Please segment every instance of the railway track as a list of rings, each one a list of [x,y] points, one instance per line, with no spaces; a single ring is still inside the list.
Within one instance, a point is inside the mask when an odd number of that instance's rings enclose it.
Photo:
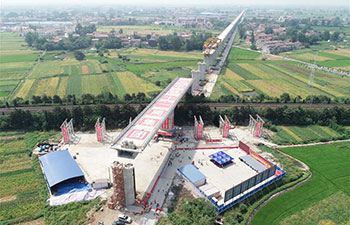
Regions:
[[[313,104],[291,103],[186,103],[186,105],[208,105],[212,109],[225,109],[233,107],[237,107],[250,106],[256,108],[269,107],[274,108],[284,106],[292,107],[313,108],[326,108],[341,107],[350,108],[350,104]],[[48,111],[53,110],[53,108],[58,106],[53,106],[30,106],[16,107],[4,108],[0,108],[0,114],[9,114],[17,109],[26,110],[31,112],[42,111]],[[63,105],[58,107],[68,109],[72,109],[78,107],[83,107],[86,105]],[[141,105],[147,105],[148,103],[141,104],[133,103],[128,105],[135,107],[139,107]],[[122,106],[126,104],[105,104],[106,106],[113,107],[117,105]],[[179,105],[184,105],[184,103],[180,103]],[[89,105],[92,106],[94,105]]]

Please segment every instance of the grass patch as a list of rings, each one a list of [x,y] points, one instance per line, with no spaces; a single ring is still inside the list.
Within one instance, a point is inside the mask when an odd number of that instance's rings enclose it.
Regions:
[[[254,51],[249,50],[236,47],[232,47],[230,51],[230,53],[228,57],[228,60],[246,60],[255,59],[261,55],[261,53]]]
[[[324,141],[333,140],[341,138],[343,134],[337,132],[328,127],[321,126],[315,125],[310,126],[306,126],[302,127],[298,126],[277,126],[277,133],[272,139],[274,143],[281,144],[298,144]]]
[[[350,193],[348,182],[350,175],[350,165],[348,162],[348,154],[350,150],[349,143],[336,143],[334,144],[319,146],[317,146],[290,148],[280,150],[302,161],[308,165],[313,175],[311,179],[306,183],[289,192],[278,197],[272,200],[258,211],[252,222],[253,225],[258,224],[271,224],[269,225],[279,224],[284,219],[303,210],[324,199],[340,191],[349,197]]]

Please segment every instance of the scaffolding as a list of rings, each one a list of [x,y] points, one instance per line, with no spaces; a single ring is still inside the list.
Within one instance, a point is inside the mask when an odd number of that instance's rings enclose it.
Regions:
[[[97,137],[97,141],[100,142],[108,143],[112,141],[112,136],[109,136],[106,131],[105,118],[102,119],[102,121],[100,121],[100,118],[98,118],[95,124],[95,128]]]
[[[126,204],[125,197],[124,178],[123,172],[124,168],[122,164],[118,162],[114,162],[111,168],[112,169],[113,181],[113,193],[111,199],[112,200],[107,203],[108,208],[113,209],[118,208],[116,207],[121,207],[125,208]]]
[[[75,135],[73,124],[73,119],[71,119],[68,123],[66,118],[65,120],[60,127],[61,129],[63,140],[63,141],[65,144],[76,143],[80,141],[79,137]]]
[[[194,117],[194,138],[198,140],[202,139],[203,137],[204,122],[203,121],[200,115],[198,120],[195,115]]]
[[[257,119],[256,120],[253,116],[249,115],[250,119],[249,124],[249,130],[253,136],[258,137],[262,137],[263,131],[263,125],[265,122],[258,114],[256,115]]]

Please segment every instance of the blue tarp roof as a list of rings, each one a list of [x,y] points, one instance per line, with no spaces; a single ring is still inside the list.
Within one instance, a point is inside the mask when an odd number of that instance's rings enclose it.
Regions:
[[[83,177],[84,174],[75,160],[71,157],[70,153],[66,150],[61,150],[63,151],[58,151],[47,154],[39,158],[46,178],[48,184],[50,188],[55,185],[66,180],[73,178],[79,177]]]
[[[198,169],[197,167],[192,164],[188,164],[188,165],[182,167],[178,169],[181,173],[185,176],[193,183],[195,183],[206,178]]]
[[[217,152],[213,154],[212,154],[208,156],[218,164],[221,165],[223,165],[227,163],[232,161],[233,159],[233,158],[224,152],[222,151],[218,152]]]

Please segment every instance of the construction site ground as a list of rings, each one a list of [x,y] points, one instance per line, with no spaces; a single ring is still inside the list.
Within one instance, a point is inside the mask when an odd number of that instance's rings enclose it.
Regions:
[[[76,157],[76,161],[84,172],[85,177],[88,182],[93,182],[94,180],[106,178],[111,179],[110,167],[115,160],[122,163],[132,163],[135,168],[136,189],[140,196],[143,196],[153,179],[171,146],[171,141],[162,141],[156,142],[152,140],[142,153],[132,155],[122,154],[124,155],[119,155],[117,150],[110,148],[110,143],[101,143],[97,142],[96,134],[92,133],[85,133],[80,132],[76,133],[80,140],[79,143],[68,145],[63,145],[61,149],[68,149],[71,155]],[[108,134],[114,137],[120,133],[120,131],[113,131]]]
[[[213,183],[221,192],[229,187],[232,187],[232,177],[238,182],[253,175],[246,171],[237,172],[239,168],[244,169],[238,159],[240,150],[236,149],[226,149],[224,151],[233,157],[235,163],[229,167],[225,173],[220,174],[219,168],[214,165],[208,158],[209,155],[218,151],[210,149],[208,150],[176,150],[171,152],[170,161],[161,174],[148,203],[152,208],[151,212],[141,215],[128,214],[134,219],[133,224],[148,225],[155,224],[158,216],[155,211],[156,208],[162,208],[166,213],[168,205],[163,203],[169,201],[169,192],[172,185],[179,185],[179,181],[174,179],[177,169],[183,166],[194,162],[207,177],[208,183]],[[141,170],[146,173],[149,169],[149,166],[155,167],[161,163],[160,152],[164,156],[172,142],[161,140],[157,142],[152,141],[148,147],[150,151],[145,150],[142,154],[150,156],[142,162],[137,162],[132,158],[118,157],[116,150],[110,149],[109,145],[97,143],[96,138],[94,134],[78,133],[81,138],[80,144],[75,146],[69,146],[71,154],[75,156],[78,151],[77,159],[78,163],[87,174],[88,179],[96,179],[108,175],[108,168],[114,160],[129,162],[134,161],[135,171]],[[238,127],[230,131],[231,135],[231,139],[222,139],[222,142],[214,143],[206,143],[205,140],[198,141],[193,138],[193,127],[183,127],[184,136],[187,141],[176,146],[179,148],[188,148],[230,146],[238,146],[238,139],[247,144],[255,151],[260,152],[256,146],[259,142],[267,145],[272,146],[273,144],[261,138],[253,137],[250,133],[247,127]],[[110,225],[116,219],[119,213],[126,213],[109,209],[105,206],[103,211],[100,211],[95,214],[92,224],[98,224],[98,222],[103,222]],[[204,133],[208,138],[215,139],[221,139],[218,127],[205,127]],[[145,181],[139,180],[136,176],[135,181],[137,187],[149,184],[141,184]],[[271,155],[263,155],[272,161]],[[117,136],[118,131],[110,133]],[[230,185],[227,181],[227,177],[230,177]],[[155,164],[151,165],[153,159]]]

